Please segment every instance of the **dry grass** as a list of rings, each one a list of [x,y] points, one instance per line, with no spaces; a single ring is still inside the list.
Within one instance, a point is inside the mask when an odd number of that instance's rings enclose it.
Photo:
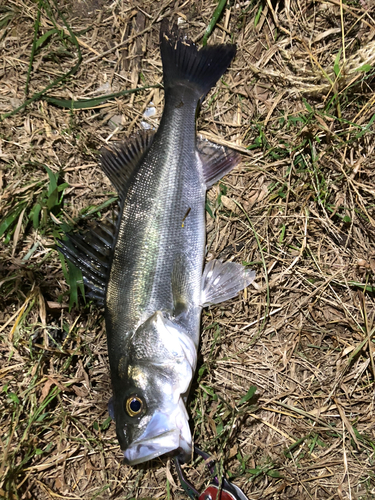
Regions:
[[[197,128],[203,135],[244,151],[244,162],[207,194],[213,216],[207,215],[208,253],[215,257],[245,261],[258,271],[256,284],[238,299],[204,311],[199,367],[189,406],[196,443],[215,455],[250,499],[375,499],[374,324],[375,258],[374,113],[375,8],[370,0],[343,3],[339,0],[267,2],[245,1],[231,4],[219,20],[208,43],[234,41],[239,49],[234,64],[203,104]],[[0,242],[1,430],[0,497],[30,499],[183,498],[173,467],[158,460],[136,468],[125,466],[106,410],[110,389],[103,318],[98,308],[83,303],[69,311],[69,294],[58,255],[51,246],[66,224],[79,219],[89,208],[101,206],[115,192],[98,167],[97,152],[106,141],[124,139],[145,120],[156,127],[163,108],[163,91],[158,87],[100,102],[85,110],[61,109],[45,97],[76,100],[161,83],[162,74],[157,39],[161,17],[180,17],[191,37],[199,43],[217,5],[208,1],[173,2],[78,0],[57,3],[67,20],[65,24],[53,0],[36,2],[0,1],[2,67],[0,71],[0,111],[3,117],[50,84],[50,90],[0,123],[0,229],[4,233]],[[184,469],[196,486],[202,489],[207,477],[200,462]],[[256,397],[241,402],[251,385],[257,387]],[[150,118],[141,117],[152,101],[157,113]],[[39,4],[41,8],[40,25],[32,48]],[[108,206],[95,211],[95,217],[107,214]],[[75,74],[60,79],[77,65]]]

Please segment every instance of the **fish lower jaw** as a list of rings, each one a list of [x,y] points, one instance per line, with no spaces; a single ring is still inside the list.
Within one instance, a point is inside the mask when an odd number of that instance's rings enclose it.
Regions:
[[[128,448],[124,452],[124,459],[128,464],[133,466],[172,452],[177,452],[174,454],[181,456],[186,460],[191,454],[191,441],[189,445],[180,435],[180,429],[175,429],[164,433],[151,439],[140,440],[135,442]]]
[[[139,438],[130,443],[124,452],[125,461],[131,465],[142,463],[168,453],[175,452],[175,454],[180,456],[183,461],[187,461],[192,452],[192,440],[191,433],[188,422],[188,417],[184,403],[182,398],[180,397],[176,406],[162,411],[155,412],[148,424],[145,430]]]

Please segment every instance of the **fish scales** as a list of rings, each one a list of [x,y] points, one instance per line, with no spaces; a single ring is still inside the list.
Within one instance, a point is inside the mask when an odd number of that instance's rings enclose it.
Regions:
[[[188,278],[187,303],[200,306],[200,289],[205,239],[204,207],[205,193],[202,168],[195,151],[195,112],[199,93],[183,86],[167,95],[164,114],[152,144],[139,171],[133,181],[126,196],[108,284],[107,299],[107,328],[109,332],[109,349],[116,353],[120,344],[126,341],[126,337],[156,310],[173,310],[171,278],[175,257],[180,254],[186,256],[186,274]],[[189,333],[197,345],[199,334],[199,318],[192,314]],[[189,215],[183,223],[184,216],[190,207]]]
[[[255,273],[234,262],[209,261],[203,270],[205,246],[205,194],[207,189],[239,163],[240,157],[235,151],[196,138],[195,119],[198,104],[226,70],[235,54],[234,45],[207,46],[200,50],[174,26],[169,30],[167,21],[162,22],[160,38],[165,96],[165,106],[157,133],[142,133],[125,142],[103,148],[101,166],[119,193],[120,211],[115,232],[111,238],[111,225],[104,224],[83,235],[69,235],[68,240],[60,243],[60,251],[82,270],[84,281],[90,290],[89,295],[105,306],[106,329],[113,395],[110,412],[116,423],[117,436],[126,461],[134,465],[168,453],[178,454],[181,460],[188,460],[192,450],[192,440],[188,414],[185,407],[196,366],[202,308],[232,298],[253,281]]]

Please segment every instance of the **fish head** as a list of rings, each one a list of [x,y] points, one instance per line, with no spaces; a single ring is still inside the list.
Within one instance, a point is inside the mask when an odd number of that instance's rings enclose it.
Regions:
[[[143,323],[132,336],[126,356],[120,357],[117,372],[112,378],[114,393],[113,407],[117,434],[126,462],[132,465],[141,463],[167,453],[179,454],[180,459],[187,460],[191,454],[192,441],[185,404],[196,364],[197,348],[190,336],[182,328],[159,310]]]

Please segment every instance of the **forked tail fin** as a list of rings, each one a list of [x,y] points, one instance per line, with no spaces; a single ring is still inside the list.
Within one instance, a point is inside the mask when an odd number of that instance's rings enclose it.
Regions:
[[[189,84],[197,88],[202,98],[215,84],[228,68],[236,52],[236,46],[229,44],[206,46],[198,50],[194,43],[185,36],[175,24],[169,31],[168,22],[165,18],[161,24],[160,39],[160,45],[164,76],[164,86],[165,90],[169,89],[178,84]]]

